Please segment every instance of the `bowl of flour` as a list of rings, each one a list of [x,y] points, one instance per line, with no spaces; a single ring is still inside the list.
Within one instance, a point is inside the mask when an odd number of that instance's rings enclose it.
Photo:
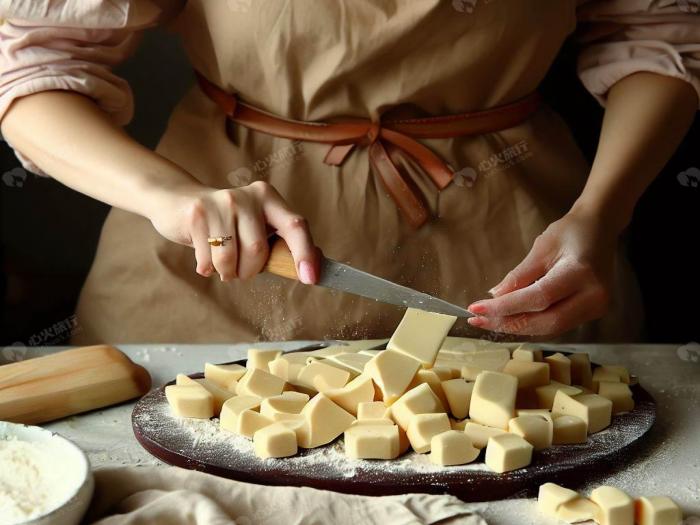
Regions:
[[[88,459],[84,452],[69,440],[42,428],[0,421],[0,525],[77,525],[83,517],[92,497],[94,483]]]

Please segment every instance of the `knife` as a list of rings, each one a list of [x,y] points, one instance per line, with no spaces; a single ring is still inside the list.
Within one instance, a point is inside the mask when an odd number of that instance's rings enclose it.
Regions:
[[[468,310],[435,297],[395,283],[331,259],[322,256],[321,265],[321,275],[317,285],[361,296],[367,298],[405,308],[409,307],[444,314],[467,318],[474,316]],[[294,280],[298,280],[295,264],[290,251],[285,241],[275,236],[271,243],[270,256],[264,268],[266,272]]]

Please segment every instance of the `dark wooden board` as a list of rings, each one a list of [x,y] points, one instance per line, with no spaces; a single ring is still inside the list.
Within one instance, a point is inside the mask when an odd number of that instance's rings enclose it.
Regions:
[[[208,422],[197,422],[199,426],[210,425],[205,431],[195,431],[179,418],[170,415],[163,387],[148,394],[137,403],[132,414],[132,424],[136,438],[147,451],[166,463],[241,481],[270,485],[305,486],[353,494],[384,495],[418,492],[452,494],[466,501],[482,501],[535,496],[539,485],[546,482],[556,482],[574,488],[612,469],[623,468],[643,443],[642,439],[655,422],[656,403],[650,394],[639,385],[632,385],[635,404],[634,411],[614,416],[610,428],[590,436],[587,443],[578,445],[562,445],[534,453],[532,464],[526,468],[503,474],[494,473],[478,465],[451,467],[433,467],[420,457],[418,463],[409,459],[389,461],[367,460],[344,460],[339,442],[319,449],[303,450],[293,458],[262,460],[254,456],[249,443],[224,431],[212,432],[213,425]],[[192,374],[193,379],[203,374]],[[483,452],[477,463],[483,461]],[[235,362],[244,365],[245,360]]]

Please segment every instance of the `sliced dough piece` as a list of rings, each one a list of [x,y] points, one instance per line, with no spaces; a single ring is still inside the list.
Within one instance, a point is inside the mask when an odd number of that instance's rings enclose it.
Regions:
[[[539,408],[550,410],[552,409],[553,403],[557,392],[561,390],[568,395],[573,396],[581,394],[582,389],[560,383],[552,380],[549,385],[535,388],[535,391],[538,401]]]
[[[524,343],[516,348],[512,353],[512,359],[517,360],[531,362],[543,362],[543,351],[526,343]]]
[[[620,382],[627,384],[631,384],[631,379],[630,374],[627,368],[623,366],[619,365],[603,365],[597,368],[606,373],[610,373],[614,374],[618,376]]]
[[[215,416],[219,416],[223,405],[227,400],[235,396],[236,394],[212,381],[204,379],[198,379],[194,382],[204,387],[213,397],[213,410]]]
[[[465,380],[474,381],[479,374],[483,371],[493,371],[500,372],[510,360],[510,351],[506,348],[491,348],[462,355],[459,360],[462,364],[461,375]]]
[[[505,430],[489,427],[470,421],[464,425],[464,432],[470,439],[475,447],[482,449],[486,447],[490,437],[505,434]]]
[[[208,419],[214,416],[214,402],[213,397],[205,388],[198,384],[193,385],[170,385],[165,387],[165,396],[174,414],[181,417],[201,419]]]
[[[635,502],[635,517],[637,525],[679,525],[683,518],[682,511],[672,499],[666,496],[653,496],[649,497],[640,497]]]
[[[438,366],[430,369],[437,375],[441,382],[444,381],[460,377],[460,373],[449,367],[442,367]]]
[[[406,434],[413,450],[419,453],[425,453],[430,451],[432,437],[438,434],[451,430],[449,419],[445,413],[426,413],[414,415],[411,419]]]
[[[560,415],[553,419],[553,445],[568,444],[586,443],[587,439],[587,425],[585,421],[579,417],[571,415]]]
[[[591,520],[595,520],[600,513],[600,509],[597,504],[588,499],[583,497],[578,498],[565,503],[560,506],[557,512],[557,517],[562,520],[568,523],[578,523]]]
[[[209,363],[207,362],[204,367],[204,378],[218,384],[224,388],[235,391],[235,384],[247,371],[245,367],[237,364],[222,365]]]
[[[485,456],[485,462],[494,472],[501,473],[519,469],[527,466],[531,463],[533,446],[521,437],[514,434],[506,433],[489,438],[487,445]]]
[[[612,409],[612,413],[615,414],[632,411],[635,407],[632,392],[627,384],[619,382],[610,382],[602,381],[599,383],[598,394],[603,397],[610,400],[613,404]]]
[[[545,409],[517,409],[516,412],[516,416],[539,416],[549,420],[550,421],[554,421],[550,411]]]
[[[552,380],[567,385],[572,385],[571,376],[571,363],[570,359],[561,353],[556,353],[552,355],[545,357],[544,361],[550,365],[550,376]]]
[[[538,510],[544,514],[557,518],[557,512],[562,505],[581,497],[577,492],[558,485],[553,483],[545,483],[539,487],[537,502]]]
[[[265,349],[249,348],[247,351],[246,369],[257,368],[269,372],[268,366],[269,362],[277,358],[283,354],[282,350],[276,349]]]
[[[349,457],[355,459],[381,459],[385,460],[394,459],[399,456],[400,443],[399,440],[399,428],[390,421],[386,420],[388,424],[364,424],[356,425],[354,424],[344,432],[345,454]]]
[[[325,392],[328,390],[341,388],[345,386],[350,378],[350,372],[341,368],[328,364],[323,361],[313,361],[302,369],[297,378],[296,383],[311,389],[321,392]]]
[[[589,389],[592,389],[592,372],[589,354],[585,353],[573,353],[568,356],[571,363],[571,376],[572,384],[576,385],[580,385]]]
[[[406,390],[421,366],[420,362],[413,358],[396,351],[390,350],[385,350],[378,354],[368,362],[365,368],[365,372],[370,376],[381,393],[382,399],[388,407],[395,402]]]
[[[442,382],[442,389],[446,398],[451,414],[458,419],[463,419],[468,417],[469,411],[469,407],[474,387],[474,383],[468,382],[461,378],[456,379],[452,379]]]
[[[459,465],[473,462],[478,456],[480,451],[472,445],[471,440],[462,432],[454,430],[449,430],[432,437],[430,447],[430,461],[438,465],[448,466],[451,465]]]
[[[390,414],[393,420],[403,429],[407,430],[412,419],[416,414],[435,413],[439,413],[444,412],[444,408],[439,400],[428,384],[423,383],[412,389],[407,392],[392,405],[390,409]]]
[[[238,433],[238,419],[241,413],[247,410],[258,411],[262,402],[262,398],[255,396],[236,396],[228,400],[223,404],[220,416],[220,427],[225,430],[232,432]]]
[[[473,352],[485,347],[489,342],[481,339],[451,336],[447,336],[443,342],[440,351],[444,353],[458,353]]]
[[[261,398],[275,396],[281,394],[285,386],[285,381],[279,377],[257,368],[253,368],[248,370],[242,378],[238,382],[236,389],[236,393],[240,396],[257,396]]]
[[[527,415],[513,418],[508,422],[508,431],[514,434],[521,436],[533,446],[535,450],[542,450],[552,446],[553,432],[553,421],[537,415]]]
[[[349,371],[353,377],[363,373],[365,365],[371,360],[371,356],[365,354],[355,353],[344,353],[332,356],[331,356],[326,359],[332,365]]]
[[[273,421],[278,421],[284,419],[293,419],[298,415],[309,400],[309,396],[305,394],[296,392],[284,392],[280,395],[263,399],[260,405],[260,413],[264,416]]]
[[[233,428],[229,428],[227,429],[239,435],[252,439],[254,434],[259,430],[264,428],[274,423],[274,421],[264,416],[257,411],[252,409],[247,409],[240,412],[236,418]]]
[[[509,420],[513,417],[514,413],[518,381],[514,376],[497,372],[485,371],[479,374],[474,385],[469,411],[470,418],[475,422],[501,429],[507,429]]]
[[[298,451],[296,433],[285,425],[278,423],[274,423],[263,428],[257,431],[253,434],[253,443],[256,456],[264,459],[269,458],[276,458],[287,457],[295,455]]]
[[[509,360],[503,368],[503,373],[515,376],[518,380],[518,389],[525,389],[548,385],[550,381],[550,367],[548,363],[523,361],[515,360]]]
[[[283,355],[269,362],[268,367],[270,373],[290,383],[296,382],[299,374],[306,365],[306,358],[302,359],[297,358],[294,354],[283,354]]]
[[[618,374],[614,372],[598,367],[593,371],[592,380],[593,390],[597,393],[599,389],[600,382],[621,382]]]
[[[442,382],[436,373],[431,369],[419,369],[408,388],[409,390],[420,384],[424,383],[428,384],[433,391],[440,400],[445,410],[447,410],[448,402],[442,387]]]
[[[178,386],[197,386],[198,384],[195,380],[184,374],[177,374],[176,376],[176,380],[175,384]]]
[[[433,366],[438,352],[448,333],[456,321],[457,317],[412,308],[408,308],[398,326],[387,344],[387,349],[403,353],[419,361],[424,368],[429,368]]]
[[[342,434],[355,421],[355,417],[329,399],[325,394],[319,393],[304,406],[301,413],[307,424],[297,430],[298,445],[303,448],[312,448],[327,444]]]
[[[605,398],[596,394],[579,395],[575,397],[571,397],[562,391],[558,391],[555,398],[552,410],[552,414],[554,418],[560,415],[571,415],[576,416],[584,420],[587,425],[587,430],[589,434],[597,432],[606,428],[610,425],[612,413],[612,402]]]
[[[360,375],[341,388],[324,391],[328,398],[353,415],[357,415],[358,405],[361,403],[372,402],[375,394],[375,389],[371,378],[367,375]]]
[[[387,409],[388,408],[382,401],[371,401],[369,402],[359,402],[357,408],[357,416],[358,420],[369,419],[377,419],[388,418]]]
[[[634,525],[634,502],[626,493],[621,490],[614,487],[606,486],[602,486],[593,490],[590,497],[591,501],[598,505],[599,511],[596,521],[601,525]]]

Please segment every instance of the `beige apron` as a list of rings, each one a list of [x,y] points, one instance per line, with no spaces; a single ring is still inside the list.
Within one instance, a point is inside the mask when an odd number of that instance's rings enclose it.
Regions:
[[[224,114],[195,86],[175,110],[157,151],[212,187],[226,188],[264,179],[276,187],[294,208],[308,219],[315,241],[327,256],[464,306],[481,297],[525,256],[537,235],[568,210],[584,183],[589,168],[562,120],[545,106],[520,126],[487,135],[423,141],[459,172],[457,180],[440,193],[410,161],[406,167],[426,199],[434,219],[417,231],[411,229],[370,169],[366,150],[358,147],[339,168],[323,164],[326,146],[277,138],[236,126],[231,139],[226,135]],[[511,102],[535,90],[576,22],[575,0],[491,0],[472,13],[459,2],[436,0],[339,1],[335,0],[190,0],[175,22],[193,66],[225,90],[237,92],[244,101],[279,115],[301,120],[327,120],[352,117],[439,115],[484,109]],[[230,342],[263,340],[386,337],[403,315],[400,308],[263,274],[247,282],[225,282],[196,275],[193,250],[162,239],[146,219],[114,209],[105,223],[96,258],[79,300],[77,343],[110,342]],[[639,327],[637,295],[618,291],[609,316],[567,335],[568,340],[633,339]],[[620,267],[620,287],[629,290],[629,270]],[[474,335],[481,333],[460,322],[454,333]]]

